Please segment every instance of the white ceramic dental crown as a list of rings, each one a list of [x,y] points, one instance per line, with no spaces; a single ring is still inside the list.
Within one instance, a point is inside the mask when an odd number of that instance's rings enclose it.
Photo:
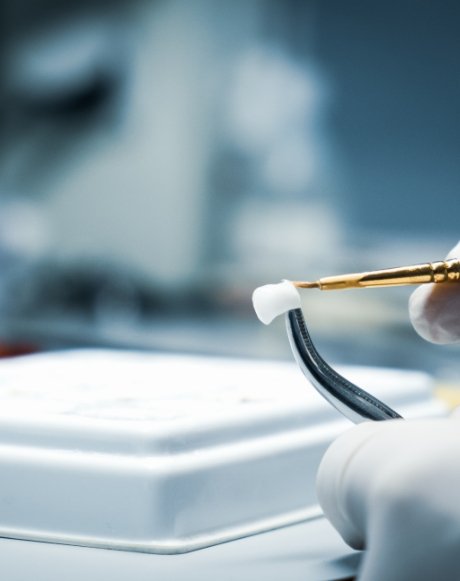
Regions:
[[[285,280],[280,283],[264,285],[255,289],[253,293],[252,298],[254,309],[260,321],[267,325],[271,323],[275,318],[289,310],[301,307],[301,301],[300,296],[296,288],[291,281]]]

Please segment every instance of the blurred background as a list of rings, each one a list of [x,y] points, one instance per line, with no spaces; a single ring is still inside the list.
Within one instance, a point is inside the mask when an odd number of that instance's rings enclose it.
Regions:
[[[186,0],[112,1],[6,0],[4,6],[0,103],[0,349],[3,354],[85,345],[180,351],[262,358],[291,358],[282,320],[267,328],[255,319],[250,299],[253,287],[285,278],[308,279],[345,272],[441,259],[460,237],[457,198],[460,192],[460,85],[458,78],[460,7],[455,1],[403,0],[376,3],[363,0]],[[447,380],[459,378],[459,347],[431,346],[415,335],[407,315],[409,288],[335,293],[304,292],[306,319],[324,357],[338,363],[387,365],[425,369]]]

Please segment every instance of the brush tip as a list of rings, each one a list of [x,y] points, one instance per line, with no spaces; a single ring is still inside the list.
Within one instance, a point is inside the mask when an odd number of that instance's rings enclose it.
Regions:
[[[313,288],[320,288],[319,282],[315,281],[294,281],[292,284],[297,288],[306,288],[304,289]]]

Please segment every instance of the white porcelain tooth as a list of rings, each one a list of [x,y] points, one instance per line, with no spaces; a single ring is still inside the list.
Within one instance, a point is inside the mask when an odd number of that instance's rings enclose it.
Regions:
[[[261,322],[267,325],[271,323],[275,318],[289,310],[301,307],[301,299],[298,291],[291,281],[285,280],[283,282],[275,284],[269,284],[256,288],[252,295],[253,305],[256,313]]]

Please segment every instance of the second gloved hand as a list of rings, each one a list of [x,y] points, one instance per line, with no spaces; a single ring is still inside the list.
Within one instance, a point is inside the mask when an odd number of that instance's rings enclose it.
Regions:
[[[423,581],[460,579],[460,422],[452,418],[414,421],[394,420],[383,422],[367,422],[354,428],[335,441],[325,454],[318,473],[317,485],[319,501],[326,515],[348,544],[357,549],[365,549],[359,581]]]

